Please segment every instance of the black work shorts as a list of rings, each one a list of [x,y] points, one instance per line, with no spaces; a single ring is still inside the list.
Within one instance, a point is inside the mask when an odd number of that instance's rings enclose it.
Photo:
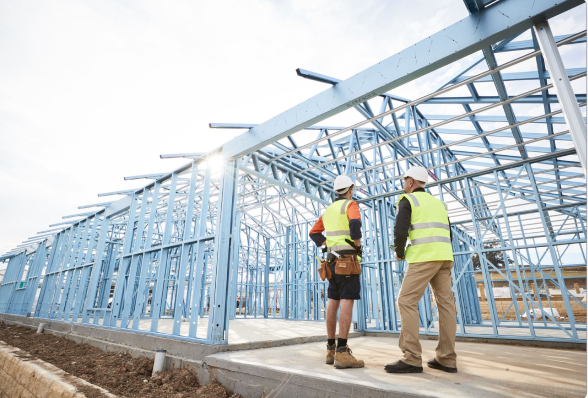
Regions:
[[[329,279],[328,298],[335,300],[347,299],[358,300],[360,299],[360,290],[361,288],[360,275],[350,275],[348,276],[335,274],[335,266],[333,262],[330,266],[333,278]]]

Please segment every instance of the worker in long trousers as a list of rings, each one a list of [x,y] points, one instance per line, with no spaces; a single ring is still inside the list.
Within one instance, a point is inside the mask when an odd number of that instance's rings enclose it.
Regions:
[[[384,367],[388,373],[419,373],[423,371],[421,354],[422,350],[419,340],[419,317],[418,304],[429,282],[433,291],[437,306],[439,321],[439,338],[434,357],[427,362],[428,367],[452,373],[457,373],[455,345],[456,325],[456,316],[454,300],[451,285],[451,272],[453,265],[453,258],[451,226],[448,217],[447,205],[424,190],[428,180],[428,171],[425,167],[413,166],[404,175],[404,194],[400,195],[397,205],[396,223],[394,229],[394,244],[395,256],[398,261],[406,260],[408,264],[397,301],[401,320],[401,331],[399,341],[399,346],[403,354],[399,360]],[[409,246],[405,248],[407,237],[410,241]]]
[[[331,272],[331,277],[328,281],[328,302],[326,314],[327,341],[326,364],[332,364],[338,368],[360,368],[364,366],[364,362],[355,358],[347,343],[352,317],[354,300],[360,299],[360,292],[361,288],[360,275],[339,275],[335,273],[335,261],[346,256],[352,256],[361,257],[361,217],[358,204],[352,200],[354,189],[354,183],[348,175],[339,175],[334,182],[334,188],[338,195],[334,202],[328,207],[312,228],[309,234],[317,246],[324,246],[323,252],[327,253],[327,259]],[[339,335],[336,343],[337,313],[339,309]],[[325,230],[326,239],[323,234]]]

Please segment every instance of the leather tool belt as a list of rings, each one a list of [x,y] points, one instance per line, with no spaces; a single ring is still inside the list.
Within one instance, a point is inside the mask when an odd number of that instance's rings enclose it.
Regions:
[[[335,270],[335,274],[348,276],[349,275],[360,275],[362,271],[361,272],[361,267],[355,255],[349,255],[345,256],[342,256],[336,260]]]
[[[318,270],[319,275],[322,281],[326,280],[330,280],[332,277],[332,272],[330,266],[334,261],[335,265],[335,274],[347,276],[352,275],[360,275],[362,272],[360,264],[355,255],[342,255],[338,257],[333,256],[329,256],[328,259],[321,260],[320,267]]]

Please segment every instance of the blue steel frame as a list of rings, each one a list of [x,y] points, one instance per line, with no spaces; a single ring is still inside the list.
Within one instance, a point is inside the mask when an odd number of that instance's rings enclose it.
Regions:
[[[57,223],[0,258],[8,266],[0,287],[0,312],[171,337],[209,344],[227,344],[230,319],[267,318],[324,321],[327,302],[326,283],[319,280],[315,256],[320,254],[308,238],[310,227],[334,197],[332,183],[337,175],[344,173],[355,179],[364,228],[363,297],[355,306],[354,325],[357,330],[397,333],[402,326],[395,303],[407,264],[394,260],[390,247],[402,174],[414,163],[429,168],[431,182],[426,189],[448,203],[454,238],[455,264],[452,277],[457,309],[458,334],[464,336],[586,342],[586,302],[570,285],[586,276],[586,178],[558,103],[533,26],[582,4],[580,0],[463,0],[471,16],[344,81],[298,68],[299,76],[332,86],[323,92],[261,125],[212,123],[210,127],[248,130],[211,153],[185,153],[161,156],[190,158],[190,163],[169,173],[125,177],[152,181],[141,188],[98,195],[123,195],[123,199],[79,207],[99,209],[62,218],[71,220]],[[438,70],[479,51],[482,55],[434,92],[414,101],[388,92],[415,79],[427,79]],[[422,334],[437,334],[436,307],[429,288],[419,304]],[[315,124],[351,108],[360,113],[360,121],[348,127]],[[585,32],[554,37],[559,46],[585,46]],[[586,65],[564,70],[570,81],[586,82]],[[585,106],[586,92],[574,94],[581,107]],[[519,64],[528,71],[502,72]]]

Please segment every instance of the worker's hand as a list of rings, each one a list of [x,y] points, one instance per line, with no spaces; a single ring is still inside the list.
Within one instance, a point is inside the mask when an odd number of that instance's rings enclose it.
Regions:
[[[396,260],[401,261],[405,260],[405,259],[403,256],[402,258],[398,257],[399,256],[395,253],[394,255],[396,259]]]

